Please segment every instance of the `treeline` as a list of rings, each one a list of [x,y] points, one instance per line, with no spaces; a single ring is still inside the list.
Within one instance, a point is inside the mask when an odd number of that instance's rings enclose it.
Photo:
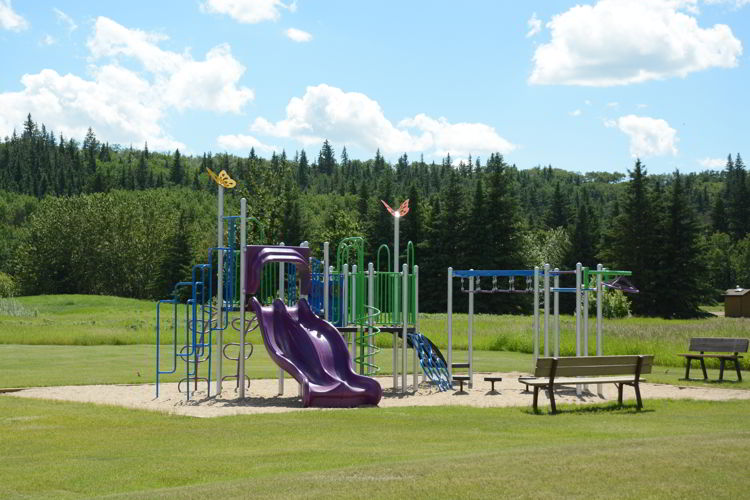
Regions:
[[[369,160],[350,159],[345,147],[338,154],[327,140],[313,157],[303,150],[290,157],[284,152],[263,159],[251,151],[247,158],[225,154],[182,157],[179,151],[165,153],[101,143],[90,129],[82,144],[55,134],[27,118],[22,133],[3,139],[0,151],[0,272],[13,276],[21,293],[98,293],[157,299],[168,295],[172,283],[186,277],[192,263],[205,262],[208,248],[215,244],[216,187],[204,171],[226,169],[239,185],[226,193],[226,213],[239,213],[239,197],[247,197],[250,214],[264,221],[266,242],[295,244],[307,239],[317,253],[323,241],[337,242],[345,236],[365,236],[370,260],[381,243],[392,244],[393,220],[379,202],[380,198],[394,205],[409,197],[412,211],[401,221],[402,241],[414,240],[421,269],[420,306],[423,311],[445,311],[447,267],[485,269],[525,268],[545,262],[564,268],[578,263],[631,269],[642,293],[633,297],[634,313],[682,318],[697,315],[699,303],[718,299],[724,289],[737,285],[750,286],[749,182],[741,155],[729,156],[725,170],[686,174],[652,175],[637,161],[628,175],[604,172],[574,173],[547,166],[521,170],[498,154],[456,163],[448,156],[438,163],[402,156],[392,165],[378,152]],[[528,311],[527,299],[495,294],[476,301],[480,312]]]

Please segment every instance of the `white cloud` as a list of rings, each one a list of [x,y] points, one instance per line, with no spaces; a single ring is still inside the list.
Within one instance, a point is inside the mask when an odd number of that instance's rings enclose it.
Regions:
[[[641,103],[637,105],[637,108],[642,109],[647,108],[648,106],[647,104]]]
[[[587,100],[584,101],[584,104],[588,106],[589,106],[593,103],[591,101],[587,99]]]
[[[619,104],[620,103],[612,101],[614,102],[609,102],[607,103],[607,107],[611,108],[615,108],[619,107]]]
[[[248,151],[253,147],[257,153],[258,152],[266,154],[278,150],[276,146],[264,144],[254,136],[239,134],[232,134],[228,135],[222,135],[217,138],[217,142],[220,147],[227,150],[240,151],[238,150]]]
[[[454,156],[467,156],[471,154],[488,154],[492,152],[508,153],[517,147],[500,136],[492,127],[481,123],[450,123],[444,118],[435,119],[423,114],[403,120],[396,125],[386,118],[380,106],[376,101],[361,93],[344,91],[338,88],[322,84],[307,88],[303,97],[293,97],[287,106],[285,119],[273,123],[262,117],[256,118],[251,127],[252,131],[270,136],[295,139],[305,144],[315,144],[327,139],[343,145],[355,145],[370,151],[378,149],[385,153],[422,152],[435,156],[443,156],[448,153]]]
[[[166,36],[127,28],[107,18],[99,17],[95,24],[94,35],[88,42],[88,46],[94,59],[124,55],[138,60],[146,70],[155,76],[155,82],[167,104],[179,109],[193,108],[238,113],[254,96],[253,90],[245,87],[238,87],[239,80],[245,71],[245,67],[232,56],[230,46],[223,44],[209,50],[204,61],[196,61],[188,54],[162,50],[156,43],[167,38]]]
[[[581,115],[582,113],[583,112],[579,109],[577,109],[568,113],[570,114],[568,115],[576,117]]]
[[[35,120],[68,137],[82,138],[91,126],[101,140],[123,144],[148,142],[152,149],[186,149],[184,144],[176,140],[164,129],[163,122],[170,110],[203,109],[224,112],[238,112],[253,96],[252,90],[239,86],[238,81],[246,69],[232,56],[228,45],[220,45],[208,51],[204,60],[196,61],[187,53],[181,54],[163,50],[156,44],[166,36],[126,28],[109,19],[101,17],[96,20],[93,35],[87,43],[90,53],[89,78],[68,74],[62,75],[51,69],[44,69],[38,73],[22,75],[20,91],[0,93],[0,137],[9,134],[31,113]],[[143,67],[141,71],[123,67],[120,58],[133,59]]]
[[[707,157],[699,160],[698,159],[698,163],[707,168],[720,168],[724,167],[726,163],[726,159],[720,158],[711,158]]]
[[[311,41],[313,37],[310,33],[294,28],[289,28],[284,32],[287,37],[292,40],[296,42],[307,42]]]
[[[201,5],[201,9],[207,12],[214,13],[225,14],[242,23],[254,24],[265,21],[277,21],[281,16],[280,9],[287,9],[292,12],[296,11],[297,6],[295,2],[288,6],[283,3],[279,0],[206,0]]]
[[[25,19],[14,11],[11,4],[11,0],[0,0],[0,28],[12,31],[21,31],[28,28],[29,24]]]
[[[56,15],[58,19],[58,23],[65,25],[69,32],[75,31],[78,27],[74,20],[68,15],[64,12],[57,8],[53,8],[53,10]]]
[[[40,45],[47,46],[53,45],[58,42],[57,41],[54,37],[48,34],[47,34],[42,37],[43,38],[39,41]]]
[[[551,33],[550,41],[537,47],[533,58],[534,66],[528,81],[533,84],[557,84],[595,86],[623,85],[673,77],[684,77],[693,72],[715,67],[729,68],[736,66],[743,47],[727,25],[717,24],[709,28],[701,28],[689,13],[696,10],[696,0],[653,0],[636,2],[631,0],[600,0],[594,5],[576,5],[564,13],[554,16],[547,26]]]
[[[542,24],[541,20],[537,16],[534,11],[531,18],[527,21],[527,25],[529,29],[526,35],[527,38],[532,37],[536,35],[541,32],[541,28]]]
[[[679,153],[675,144],[679,141],[676,130],[669,126],[668,122],[662,119],[633,115],[619,117],[616,122],[610,121],[605,122],[605,126],[610,127],[616,125],[619,130],[628,135],[630,142],[630,154],[634,157],[673,155]]]

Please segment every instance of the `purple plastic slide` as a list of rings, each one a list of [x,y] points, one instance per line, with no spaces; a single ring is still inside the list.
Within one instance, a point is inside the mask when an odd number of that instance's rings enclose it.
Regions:
[[[362,405],[377,405],[382,396],[382,388],[376,380],[354,373],[347,344],[334,326],[314,314],[305,299],[300,299],[296,307],[288,307],[278,298],[269,306],[264,306],[253,296],[251,306],[257,317],[265,346],[271,358],[281,367],[293,376],[302,386],[302,402],[304,407],[352,407]]]

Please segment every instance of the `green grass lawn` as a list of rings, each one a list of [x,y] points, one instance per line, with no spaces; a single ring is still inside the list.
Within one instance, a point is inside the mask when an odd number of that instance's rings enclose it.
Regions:
[[[744,498],[750,486],[750,432],[747,428],[748,401],[726,403],[650,400],[644,412],[636,412],[633,407],[589,406],[553,416],[531,414],[528,409],[459,407],[366,409],[237,416],[212,419],[190,418],[93,405],[0,397],[0,498],[76,498],[105,496],[115,498],[456,498],[684,498],[693,497]]]

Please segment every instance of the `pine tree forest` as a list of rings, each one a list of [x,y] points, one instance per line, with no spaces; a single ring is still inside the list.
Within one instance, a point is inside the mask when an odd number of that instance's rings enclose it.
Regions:
[[[455,163],[449,155],[437,162],[402,155],[393,165],[377,151],[372,159],[351,159],[345,148],[325,141],[319,151],[280,152],[263,159],[252,150],[246,158],[224,153],[195,155],[149,151],[147,144],[122,146],[99,141],[91,128],[83,139],[60,136],[28,117],[21,130],[0,143],[0,276],[12,280],[18,294],[85,293],[156,299],[168,296],[173,283],[189,274],[191,264],[203,261],[216,240],[216,186],[205,171],[226,170],[238,185],[226,194],[225,214],[238,214],[240,197],[248,199],[248,213],[265,223],[265,242],[257,231],[251,231],[250,242],[297,244],[306,239],[318,257],[324,241],[337,242],[347,236],[364,236],[369,260],[381,243],[392,244],[393,222],[379,200],[397,206],[408,197],[412,210],[401,223],[401,239],[414,241],[420,272],[420,309],[425,312],[446,311],[446,269],[519,269],[547,263],[567,269],[578,263],[633,270],[632,281],[642,292],[632,297],[633,314],[680,318],[700,315],[699,305],[719,301],[725,289],[738,285],[750,288],[750,179],[740,152],[729,153],[724,170],[650,175],[645,161],[635,160],[626,174],[602,172],[575,173],[547,166],[520,169],[497,154]],[[491,296],[478,302],[478,312],[528,312],[530,305],[525,299]]]

